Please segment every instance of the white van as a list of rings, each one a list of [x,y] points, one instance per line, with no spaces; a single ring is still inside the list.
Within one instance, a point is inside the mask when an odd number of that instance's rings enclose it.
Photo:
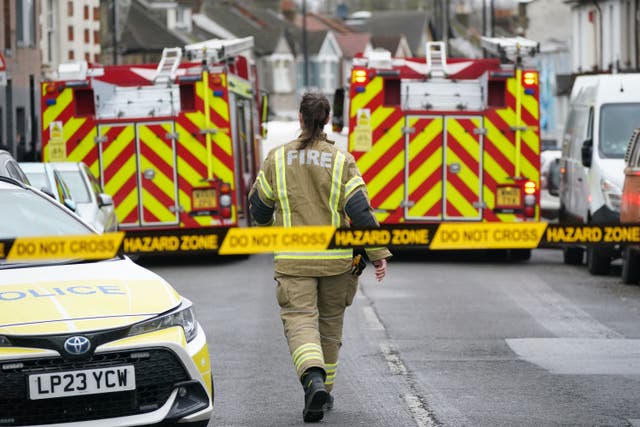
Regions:
[[[599,75],[577,76],[571,92],[570,106],[563,137],[559,195],[560,199],[559,218],[560,223],[618,223],[624,174],[624,158],[627,146],[634,129],[640,126],[640,74],[609,74]],[[587,265],[591,274],[604,275],[609,273],[612,259],[619,257],[619,250],[614,248],[594,247],[587,250]],[[564,262],[568,264],[582,264],[584,247],[569,247],[564,249]]]

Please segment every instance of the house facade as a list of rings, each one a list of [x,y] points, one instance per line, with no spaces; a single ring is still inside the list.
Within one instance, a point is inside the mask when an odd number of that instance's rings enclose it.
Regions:
[[[0,8],[0,47],[6,63],[6,77],[0,86],[0,147],[9,150],[18,160],[33,159],[33,153],[38,149],[39,133],[39,87],[41,72],[41,53],[39,45],[42,35],[41,28],[38,24],[41,13],[41,0],[16,0],[4,2],[4,7]]]

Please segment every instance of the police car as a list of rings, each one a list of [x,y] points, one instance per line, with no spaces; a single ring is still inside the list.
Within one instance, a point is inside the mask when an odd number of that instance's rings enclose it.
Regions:
[[[9,178],[0,178],[0,426],[108,426],[165,425],[206,426],[213,410],[213,383],[205,333],[196,319],[192,303],[178,294],[165,280],[121,255],[102,260],[77,259],[66,255],[65,259],[23,260],[14,250],[21,240],[29,240],[29,236],[71,236],[97,238],[94,230],[74,214],[39,191]]]

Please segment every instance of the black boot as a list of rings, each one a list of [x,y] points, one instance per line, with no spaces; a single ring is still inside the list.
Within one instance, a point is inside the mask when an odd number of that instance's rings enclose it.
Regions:
[[[309,368],[303,375],[301,379],[305,393],[305,405],[303,411],[303,418],[305,422],[315,422],[320,421],[323,417],[323,406],[327,400],[328,394],[324,386],[325,372],[320,368]]]
[[[323,406],[323,410],[325,411],[329,411],[333,409],[334,407],[334,398],[332,394],[330,393],[328,393],[327,399],[324,405]]]

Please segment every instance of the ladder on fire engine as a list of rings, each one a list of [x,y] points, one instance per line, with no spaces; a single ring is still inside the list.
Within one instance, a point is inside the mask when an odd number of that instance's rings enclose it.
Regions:
[[[162,56],[153,79],[154,83],[163,83],[172,81],[175,79],[176,71],[180,63],[182,55],[182,51],[181,48],[163,48]]]
[[[426,49],[427,74],[432,77],[439,77],[443,78],[448,75],[447,68],[446,45],[443,41],[438,41],[436,42],[426,42]]]
[[[185,52],[193,61],[201,61],[206,59],[208,63],[216,63],[236,56],[244,52],[252,49],[254,45],[254,37],[250,36],[245,38],[235,39],[211,39],[206,41],[190,44],[185,46]]]

